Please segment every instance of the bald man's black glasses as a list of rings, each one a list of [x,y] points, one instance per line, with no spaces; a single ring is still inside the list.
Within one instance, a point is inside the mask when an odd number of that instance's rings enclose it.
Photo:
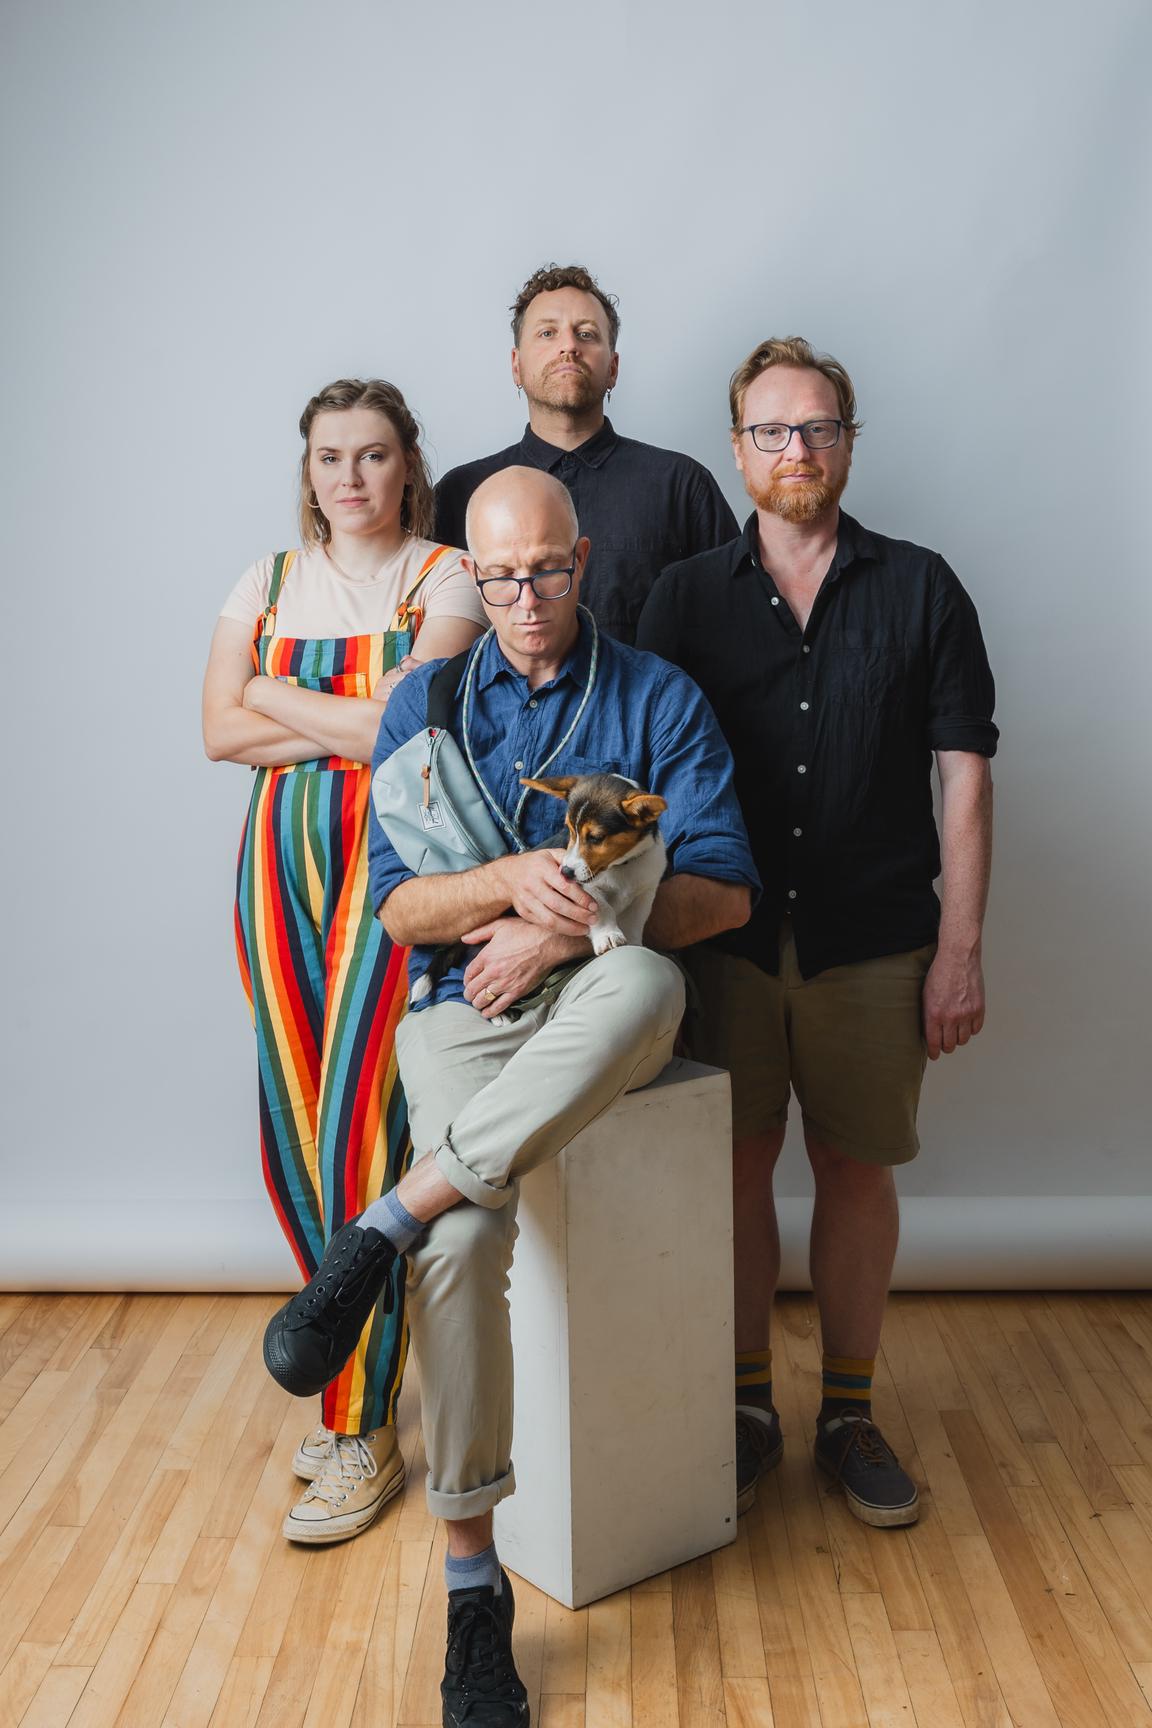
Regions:
[[[547,601],[562,598],[571,591],[576,567],[576,550],[574,546],[570,567],[542,570],[523,577],[511,575],[486,576],[476,566],[476,584],[487,604],[499,607],[509,606],[519,603],[524,586],[529,586],[537,599]]]

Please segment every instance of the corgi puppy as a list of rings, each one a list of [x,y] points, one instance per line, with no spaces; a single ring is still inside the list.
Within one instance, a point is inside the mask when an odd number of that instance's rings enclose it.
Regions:
[[[626,777],[612,773],[542,779],[522,779],[521,784],[566,801],[567,849],[561,864],[562,875],[580,885],[596,902],[600,912],[588,930],[595,956],[622,945],[642,945],[644,929],[666,866],[666,851],[656,823],[667,806],[664,798],[645,792]]]
[[[568,841],[561,867],[562,874],[580,885],[599,906],[599,915],[588,930],[596,957],[618,946],[642,944],[644,928],[666,866],[666,850],[656,825],[666,806],[664,798],[644,792],[624,776],[607,773],[546,779],[522,779],[521,784],[567,802],[565,829],[550,837],[542,849],[555,849]],[[428,997],[449,970],[467,962],[477,951],[457,942],[439,948],[425,974],[412,986],[409,999],[412,1006]],[[491,1023],[502,1026],[515,1016],[500,1015]]]

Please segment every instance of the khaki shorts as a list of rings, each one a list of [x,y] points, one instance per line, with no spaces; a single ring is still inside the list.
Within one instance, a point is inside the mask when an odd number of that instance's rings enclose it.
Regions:
[[[772,976],[750,961],[703,945],[680,955],[692,983],[684,1028],[691,1056],[731,1071],[734,1138],[767,1134],[786,1123],[791,1088],[796,1091],[805,1128],[836,1150],[864,1162],[892,1166],[912,1160],[919,1149],[915,1118],[927,1055],[921,1020],[922,988],[936,945],[826,970],[806,981],[800,975],[790,919],[781,934],[780,978]]]

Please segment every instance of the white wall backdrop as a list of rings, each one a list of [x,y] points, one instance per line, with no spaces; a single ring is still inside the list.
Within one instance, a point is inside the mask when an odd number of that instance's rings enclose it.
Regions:
[[[942,549],[978,602],[1000,691],[996,870],[987,937],[989,1024],[977,1044],[928,1073],[921,1159],[908,1169],[903,1282],[1138,1282],[1149,1270],[1149,552],[1143,500],[1149,461],[1148,9],[1143,0],[986,0],[946,8],[896,0],[802,8],[757,4],[399,5],[129,0],[9,0],[3,19],[6,574],[4,1184],[0,1278],[30,1287],[269,1286],[293,1277],[258,1175],[254,1050],[230,943],[232,868],[250,776],[202,756],[198,688],[215,612],[243,566],[292,538],[297,414],[315,387],[348,372],[394,378],[423,416],[437,470],[511,441],[522,420],[508,375],[506,305],[541,260],[584,260],[620,298],[622,371],[610,412],[619,429],[706,460],[744,511],[725,436],[727,373],[762,335],[800,332],[849,364],[865,418],[847,505],[871,525]],[[781,1179],[795,1279],[807,1173],[794,1146]]]

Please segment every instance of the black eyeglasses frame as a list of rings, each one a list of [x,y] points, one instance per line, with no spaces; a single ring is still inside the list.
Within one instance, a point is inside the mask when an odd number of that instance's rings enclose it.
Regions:
[[[755,447],[765,453],[779,454],[787,449],[793,434],[798,432],[806,448],[813,449],[827,449],[837,447],[843,432],[844,424],[842,419],[830,417],[824,417],[794,425],[787,425],[788,437],[782,445],[767,447],[761,444],[756,437],[756,433],[768,425],[784,427],[786,423],[770,422],[755,423],[740,428],[741,434],[748,434],[752,436]],[[836,437],[829,444],[811,444],[806,435],[806,429],[815,425],[834,425],[836,429]]]
[[[530,586],[536,600],[547,602],[564,598],[572,589],[577,562],[576,548],[574,544],[571,564],[566,567],[559,567],[538,571],[529,576],[521,577],[512,575],[493,577],[485,577],[480,574],[480,567],[475,565],[475,583],[488,605],[503,607],[520,604],[524,586]],[[518,590],[516,599],[504,601],[489,599],[485,593],[487,587],[504,583],[517,582]],[[535,585],[537,581],[547,577],[558,576],[562,574],[568,577],[567,585],[560,593],[542,596]]]

